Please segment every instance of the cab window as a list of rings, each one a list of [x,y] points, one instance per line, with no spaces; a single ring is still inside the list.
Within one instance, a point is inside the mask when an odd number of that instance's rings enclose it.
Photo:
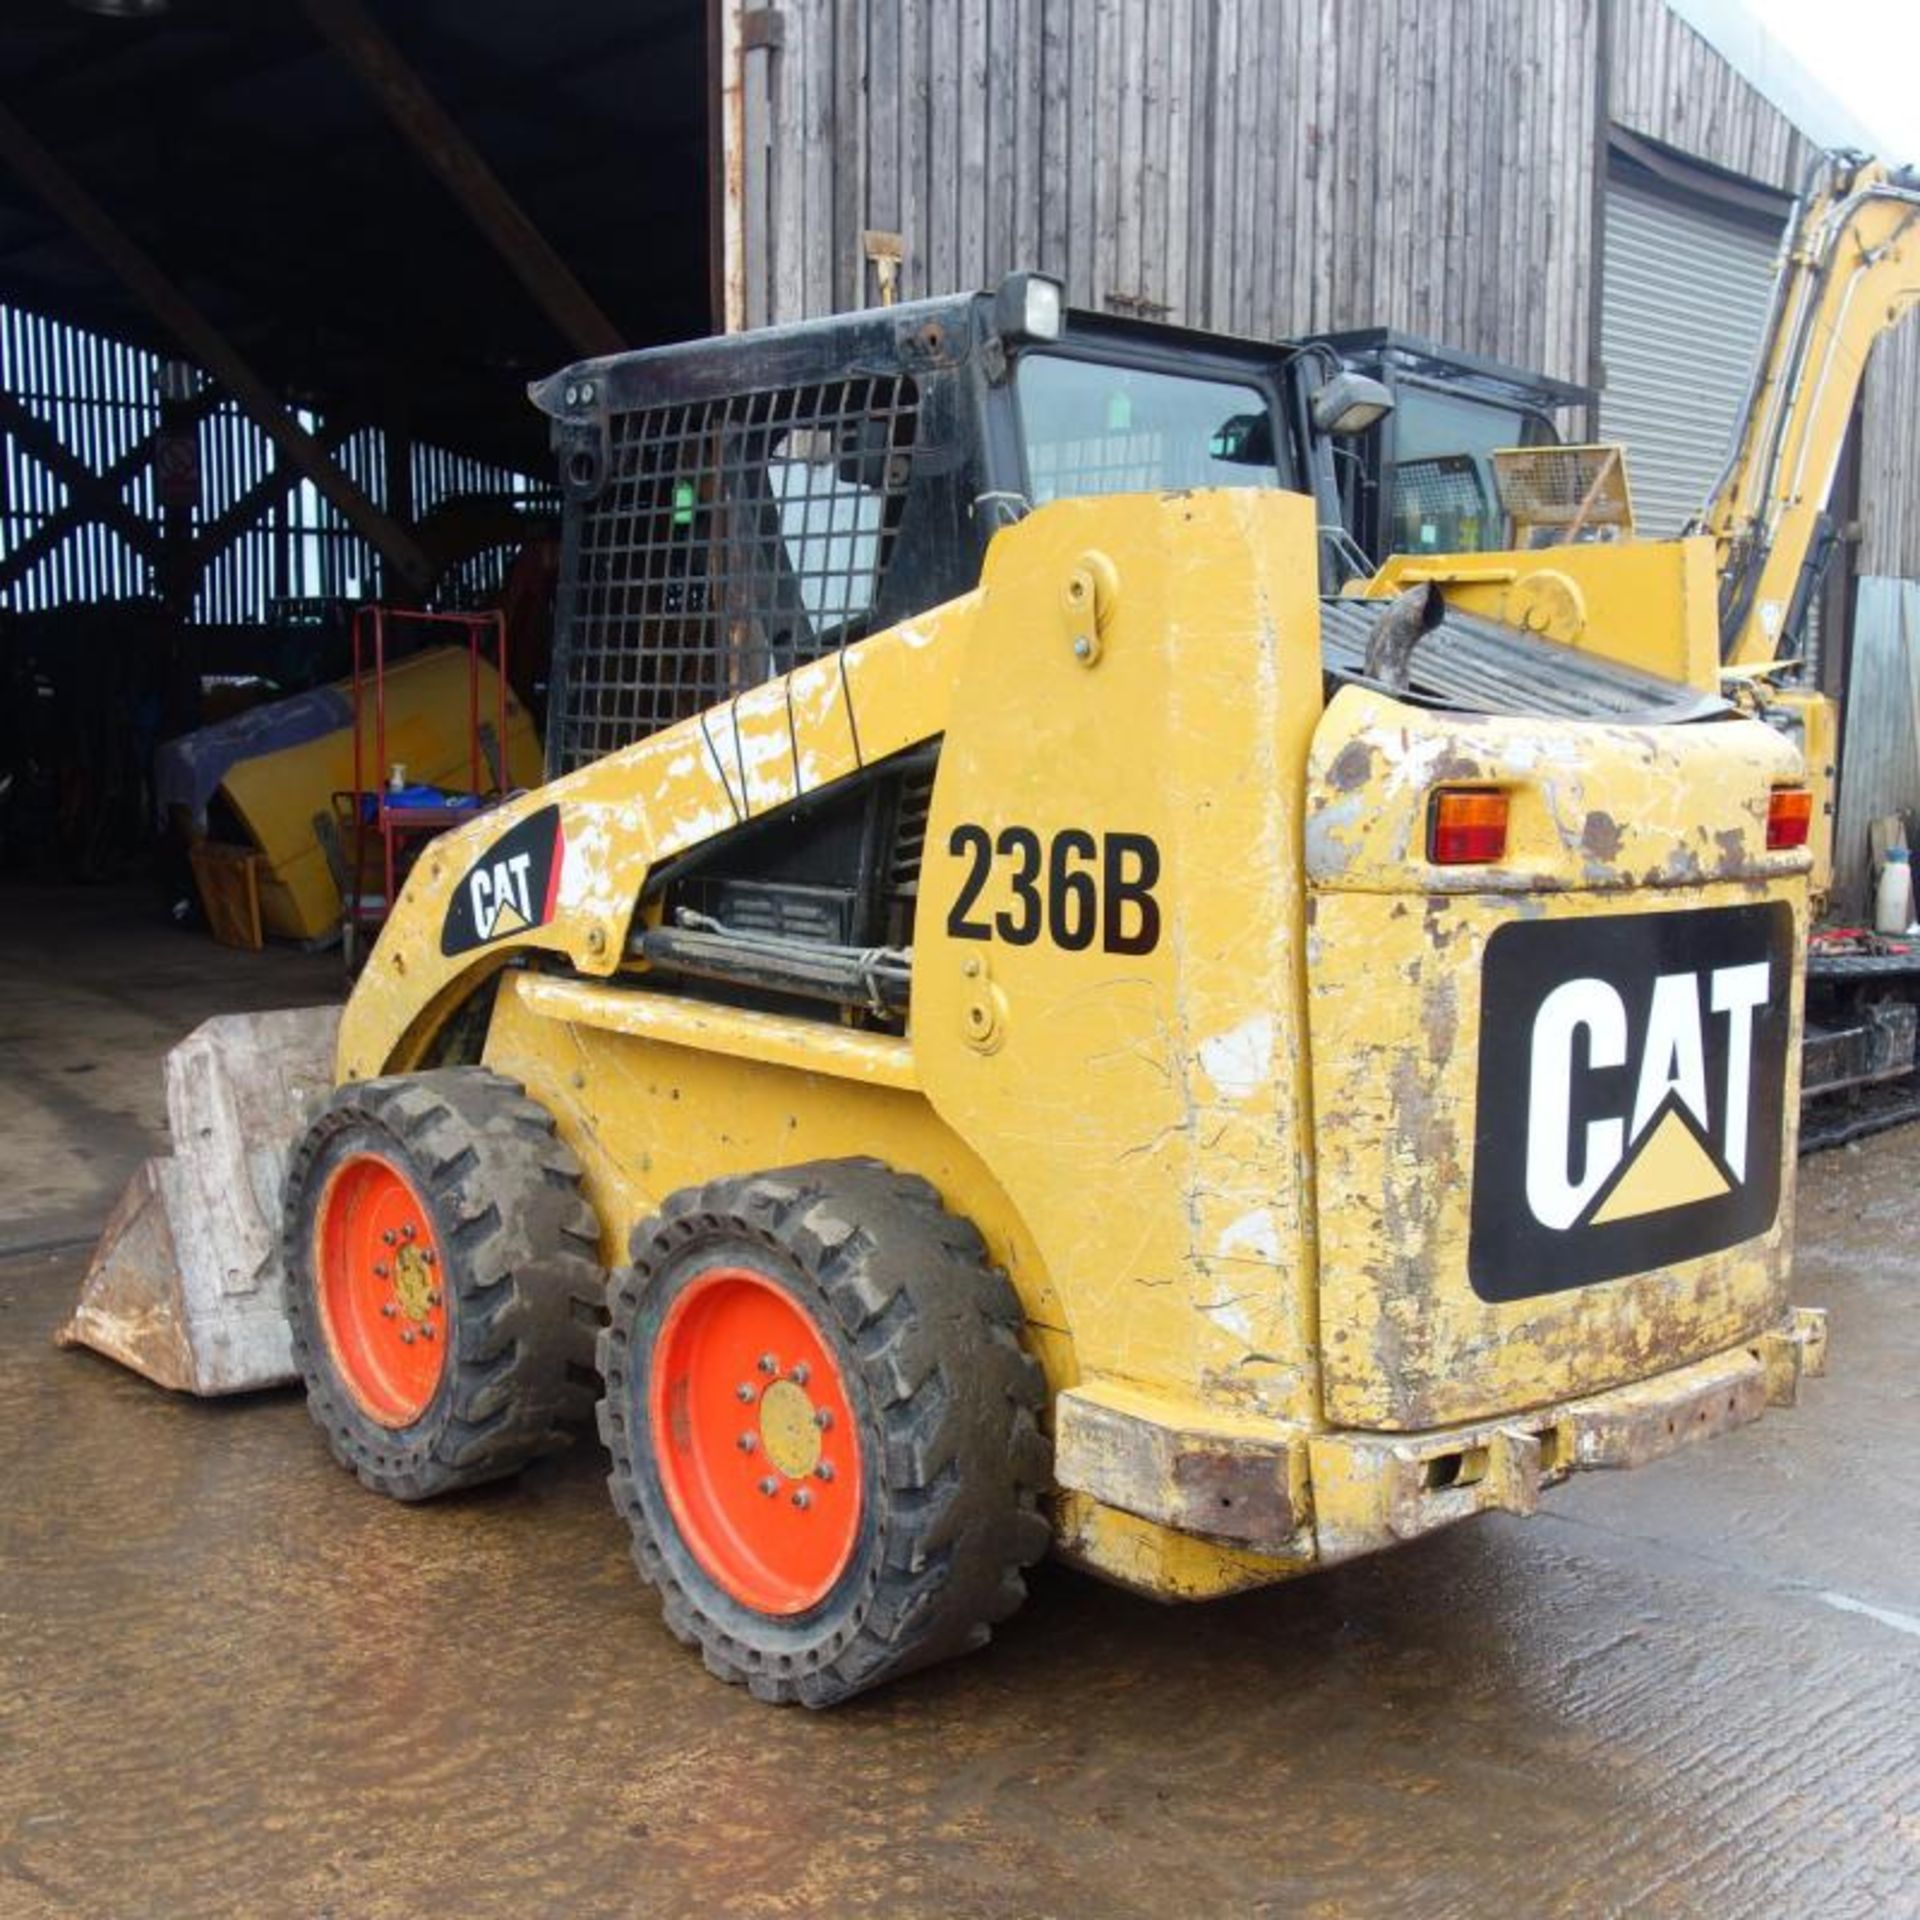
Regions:
[[[1507,537],[1490,456],[1493,449],[1518,446],[1538,437],[1539,419],[1523,409],[1404,382],[1399,388],[1393,421],[1394,487],[1389,529],[1389,551],[1404,553],[1460,553],[1502,548]]]
[[[1265,394],[1253,386],[1029,351],[1016,366],[1015,387],[1027,468],[1029,501],[1036,507],[1062,497],[1199,488],[1280,486],[1274,424]]]

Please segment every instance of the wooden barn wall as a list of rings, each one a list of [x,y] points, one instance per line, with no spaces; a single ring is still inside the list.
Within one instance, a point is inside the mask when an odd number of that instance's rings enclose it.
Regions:
[[[163,362],[151,351],[0,302],[0,614],[35,614],[76,603],[144,600],[156,591],[165,534],[154,470],[160,421],[157,385]],[[268,620],[275,601],[372,593],[381,579],[379,557],[311,483],[288,474],[271,439],[234,401],[207,391],[195,417],[196,500],[191,512],[194,622],[223,626]],[[376,503],[404,500],[415,518],[458,496],[482,496],[547,508],[555,497],[550,483],[431,445],[410,442],[406,486],[390,486],[388,437],[374,427],[339,433],[309,412],[299,422],[322,439],[348,476]],[[478,604],[499,589],[517,542],[476,553],[437,584],[437,605]]]
[[[750,55],[744,85],[761,92],[746,120],[764,144],[764,227],[748,250],[751,317],[776,322],[867,304],[879,296],[862,231],[903,236],[902,298],[991,284],[1014,266],[1036,266],[1064,277],[1075,303],[1262,337],[1356,325],[1391,324],[1575,381],[1589,378],[1596,137],[1600,117],[1713,166],[1786,190],[1798,187],[1813,149],[1799,131],[1660,0],[1252,0],[780,0],[776,43]],[[1920,576],[1920,321],[1876,351],[1865,388],[1862,574]]]
[[[1611,17],[1609,104],[1614,123],[1730,173],[1797,194],[1815,150],[1799,130],[1662,0],[1608,0]]]
[[[778,322],[870,302],[879,285],[862,254],[863,228],[903,234],[902,297],[988,285],[1017,265],[1063,275],[1074,303],[1263,337],[1349,325],[1392,324],[1571,379],[1586,376],[1601,7],[1592,0],[1303,0],[782,0],[779,46],[751,57],[745,85],[766,89],[765,290],[749,293],[749,310]]]

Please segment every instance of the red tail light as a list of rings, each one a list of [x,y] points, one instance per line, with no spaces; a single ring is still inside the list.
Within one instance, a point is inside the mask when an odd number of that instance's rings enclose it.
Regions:
[[[1428,856],[1433,864],[1483,864],[1502,860],[1506,847],[1508,820],[1508,795],[1503,791],[1483,789],[1444,789],[1434,793],[1430,806]]]
[[[1808,842],[1812,812],[1812,794],[1807,788],[1776,788],[1770,793],[1767,822],[1766,845],[1769,851],[1803,848]]]

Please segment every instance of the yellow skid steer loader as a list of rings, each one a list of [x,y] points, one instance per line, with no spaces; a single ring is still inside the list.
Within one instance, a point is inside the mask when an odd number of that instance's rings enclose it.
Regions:
[[[1559,553],[1601,618],[1577,652],[1401,580],[1390,602],[1339,595],[1328,436],[1365,424],[1382,396],[1323,355],[1063,312],[1056,286],[1026,274],[997,291],[578,365],[542,384],[567,501],[547,785],[438,841],[416,868],[340,1020],[331,1096],[309,1120],[288,1116],[281,1258],[291,1359],[334,1454],[374,1489],[416,1500],[517,1470],[596,1408],[615,1499],[673,1630],[758,1697],[823,1705],[986,1640],[1046,1548],[1149,1594],[1198,1599],[1292,1576],[1496,1508],[1520,1513],[1574,1470],[1635,1464],[1783,1405],[1824,1358],[1823,1322],[1787,1302],[1807,855],[1798,752],[1703,685],[1610,658],[1607,624],[1718,663],[1688,547]]]

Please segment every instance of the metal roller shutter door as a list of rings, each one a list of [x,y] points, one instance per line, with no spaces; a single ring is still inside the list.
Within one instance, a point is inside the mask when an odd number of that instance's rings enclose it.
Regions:
[[[1725,456],[1765,321],[1779,236],[1757,223],[1621,178],[1617,166],[1607,185],[1602,297],[1602,436],[1626,443],[1638,529],[1644,537],[1671,537],[1697,509]]]

